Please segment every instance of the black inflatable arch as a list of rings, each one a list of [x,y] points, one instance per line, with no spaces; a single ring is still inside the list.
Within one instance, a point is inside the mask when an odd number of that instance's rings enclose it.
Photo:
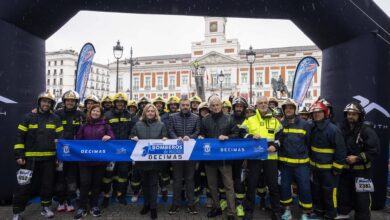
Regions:
[[[39,0],[34,1],[0,1],[0,144],[0,200],[10,200],[15,182],[15,171],[12,150],[16,132],[16,125],[22,115],[36,105],[34,97],[45,88],[45,40],[63,25],[80,10],[87,10],[113,12],[214,16],[289,19],[297,25],[323,52],[321,95],[328,98],[334,103],[337,119],[341,119],[343,106],[357,96],[366,98],[365,105],[369,111],[375,102],[385,110],[390,111],[390,73],[390,18],[371,0],[248,0],[244,1],[228,0],[207,1],[203,0],[165,0],[155,1],[135,0],[131,1],[121,0],[102,1],[98,0],[57,0]],[[374,179],[376,186],[373,209],[381,209],[385,205],[389,138],[389,118],[384,110],[372,109],[366,117],[374,123],[381,138],[381,153],[374,163]]]

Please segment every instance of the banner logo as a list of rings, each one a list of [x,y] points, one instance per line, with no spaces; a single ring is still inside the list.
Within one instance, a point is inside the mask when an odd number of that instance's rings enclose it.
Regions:
[[[390,114],[386,109],[374,102],[370,103],[369,99],[366,98],[362,96],[358,95],[353,97],[354,99],[358,100],[363,107],[365,111],[367,114],[373,110],[375,109],[376,110],[380,112],[388,118],[390,118]]]
[[[63,153],[65,154],[69,154],[70,152],[69,145],[64,145],[63,148]]]
[[[206,155],[210,155],[211,149],[211,145],[209,143],[205,143],[203,146],[203,154]]]

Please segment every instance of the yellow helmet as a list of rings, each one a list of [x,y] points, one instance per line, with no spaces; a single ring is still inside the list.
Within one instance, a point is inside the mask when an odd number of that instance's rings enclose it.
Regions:
[[[84,106],[86,106],[86,102],[90,100],[94,101],[97,105],[99,103],[99,99],[94,95],[91,95],[87,96],[87,97],[84,101]]]
[[[113,102],[115,103],[117,101],[124,101],[127,105],[128,100],[127,95],[121,92],[119,92],[115,94],[113,98]]]
[[[101,105],[102,104],[105,102],[111,102],[112,104],[112,98],[108,95],[107,95],[103,97],[101,101]]]
[[[152,102],[153,105],[155,105],[155,103],[159,102],[163,103],[163,106],[165,106],[165,100],[160,96],[158,96],[154,98]]]
[[[190,103],[194,102],[198,102],[199,104],[202,103],[202,99],[198,96],[194,96],[190,98]]]
[[[177,96],[172,96],[168,99],[167,104],[167,105],[174,104],[179,104],[180,100]]]
[[[42,93],[38,96],[37,103],[39,105],[41,99],[45,98],[50,100],[52,103],[51,109],[52,107],[53,109],[56,102],[55,98],[53,94],[49,92],[44,92]]]
[[[198,111],[201,111],[203,109],[208,109],[209,111],[209,107],[207,102],[202,102],[198,107]]]
[[[126,105],[129,107],[133,106],[134,107],[138,108],[137,103],[135,100],[129,100],[128,104]]]
[[[224,99],[222,105],[222,107],[227,107],[231,109],[232,108],[232,104],[231,103],[228,99]]]
[[[67,99],[76,100],[76,102],[79,102],[80,96],[79,98],[79,94],[75,91],[73,90],[69,90],[65,92],[62,97],[62,101],[65,101]]]

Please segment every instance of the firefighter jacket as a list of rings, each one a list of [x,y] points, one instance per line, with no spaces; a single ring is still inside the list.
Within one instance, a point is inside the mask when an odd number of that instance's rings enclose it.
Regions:
[[[43,160],[54,159],[56,155],[56,148],[55,139],[62,138],[63,127],[60,120],[58,116],[51,112],[47,112],[43,113],[37,112],[39,113],[29,113],[25,115],[22,121],[18,126],[18,132],[17,141],[14,146],[15,160],[20,158],[25,159],[33,158],[36,160]]]
[[[346,144],[347,152],[347,156],[354,155],[359,157],[359,161],[352,165],[348,165],[348,164],[344,166],[346,169],[361,170],[367,169],[371,167],[371,161],[376,157],[379,152],[380,148],[380,142],[378,137],[374,129],[362,122],[357,123],[352,129],[346,121],[342,125],[341,130]]]
[[[256,115],[250,117],[245,120],[240,127],[247,129],[247,135],[244,137],[251,138],[255,135],[259,134],[261,138],[266,138],[269,146],[273,145],[278,151],[279,147],[279,141],[275,141],[275,137],[278,132],[282,129],[282,125],[273,115],[271,111],[269,111],[262,117],[259,111],[260,110],[256,110]],[[277,151],[268,154],[268,160],[278,160],[278,155]]]
[[[115,136],[116,140],[128,140],[130,136],[131,130],[133,126],[133,125],[131,121],[131,115],[127,110],[123,110],[122,112],[117,111],[116,109],[112,109],[112,110],[106,113],[105,112],[105,117],[108,123],[111,127]]]
[[[310,133],[310,125],[305,121],[300,118],[301,117],[296,116],[293,123],[290,123],[285,119],[282,121],[283,129],[279,131],[277,135],[276,134],[276,139],[280,141],[279,157],[279,161],[280,161],[286,164],[291,165],[305,164],[309,162]]]
[[[345,163],[346,153],[346,148],[344,140],[341,131],[328,119],[320,122],[314,122],[311,132],[310,162],[310,164],[314,169],[321,170],[333,170],[337,173],[341,173],[342,170]]]
[[[61,121],[62,125],[64,129],[62,138],[68,140],[74,140],[77,133],[80,127],[85,121],[85,117],[84,113],[78,110],[68,110],[62,109],[58,111],[56,111],[56,115],[58,115]]]

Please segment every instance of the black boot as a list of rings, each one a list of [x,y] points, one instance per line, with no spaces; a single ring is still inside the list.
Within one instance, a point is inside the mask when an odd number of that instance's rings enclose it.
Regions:
[[[150,214],[151,219],[157,219],[157,210],[155,209],[150,209],[151,213]]]
[[[150,209],[150,208],[147,204],[146,206],[144,205],[140,212],[141,215],[144,215],[148,213]]]

